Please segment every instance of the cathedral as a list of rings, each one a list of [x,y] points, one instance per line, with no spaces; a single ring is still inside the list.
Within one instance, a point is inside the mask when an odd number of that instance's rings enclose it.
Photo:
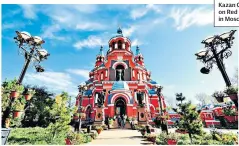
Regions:
[[[151,79],[151,73],[146,67],[144,63],[144,58],[138,46],[135,48],[131,48],[131,43],[130,39],[124,36],[122,30],[119,28],[117,31],[117,35],[111,38],[108,43],[109,47],[105,55],[102,45],[98,54],[97,54],[94,68],[89,72],[89,79],[85,83],[88,89],[84,91],[83,95],[79,95],[76,100],[76,106],[83,107],[83,111],[86,115],[85,120],[89,119],[96,120],[97,115],[97,111],[99,107],[99,101],[102,105],[103,117],[108,116],[106,117],[112,118],[118,115],[125,115],[129,118],[133,118],[138,119],[140,115],[137,107],[143,105],[149,121],[150,121],[162,111],[159,110],[165,111],[166,107],[163,95],[159,98],[156,93],[155,88],[157,85],[157,83]],[[136,49],[134,54],[134,49]]]

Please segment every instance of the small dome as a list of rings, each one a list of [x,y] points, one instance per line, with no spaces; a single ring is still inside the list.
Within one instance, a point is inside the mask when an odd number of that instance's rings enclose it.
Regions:
[[[122,33],[122,31],[120,27],[117,29],[117,33],[121,35]]]
[[[124,81],[118,81],[114,82],[114,83],[112,87],[112,90],[129,90],[129,88],[128,84]]]

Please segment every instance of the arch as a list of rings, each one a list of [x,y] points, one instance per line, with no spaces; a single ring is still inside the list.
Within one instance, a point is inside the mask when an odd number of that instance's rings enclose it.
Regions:
[[[118,49],[123,49],[123,44],[121,40],[119,40],[118,43]]]
[[[114,104],[117,98],[120,97],[124,98],[127,104],[130,104],[130,96],[124,93],[117,93],[113,95],[111,99],[111,103]]]
[[[119,97],[115,100],[114,107],[115,111],[115,115],[122,115],[120,116],[125,115],[127,114],[127,105],[125,99],[121,97]]]
[[[116,69],[117,66],[120,65],[124,66],[124,69],[127,69],[128,67],[128,65],[124,62],[115,62],[112,67],[114,69]]]

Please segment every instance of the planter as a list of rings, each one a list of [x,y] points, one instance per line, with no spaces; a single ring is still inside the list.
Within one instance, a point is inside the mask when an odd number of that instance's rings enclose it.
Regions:
[[[14,98],[18,98],[20,94],[19,92],[15,91],[11,91],[10,97]]]
[[[67,145],[72,145],[71,142],[71,140],[67,138],[68,139],[65,139],[66,146]]]
[[[32,97],[32,95],[28,94],[26,94],[24,95],[26,100],[29,101]]]
[[[223,102],[224,97],[215,97],[216,99],[219,103]]]
[[[230,94],[229,96],[231,100],[237,100],[238,98],[237,94]]]
[[[20,111],[14,111],[13,116],[15,118],[19,118],[22,114],[24,112]]]
[[[231,122],[235,122],[236,120],[236,116],[224,116],[224,117],[227,121],[231,123]]]
[[[98,129],[97,128],[97,133],[100,134],[102,130]]]
[[[168,139],[167,141],[168,145],[176,145],[177,143],[177,141],[173,139]]]

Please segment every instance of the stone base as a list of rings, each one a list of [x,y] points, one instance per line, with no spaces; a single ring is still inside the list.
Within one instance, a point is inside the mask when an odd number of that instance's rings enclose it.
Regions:
[[[148,122],[146,121],[138,121],[138,125],[144,125],[144,126],[148,124]]]
[[[104,124],[104,121],[95,121],[94,124],[94,126],[100,126]]]

